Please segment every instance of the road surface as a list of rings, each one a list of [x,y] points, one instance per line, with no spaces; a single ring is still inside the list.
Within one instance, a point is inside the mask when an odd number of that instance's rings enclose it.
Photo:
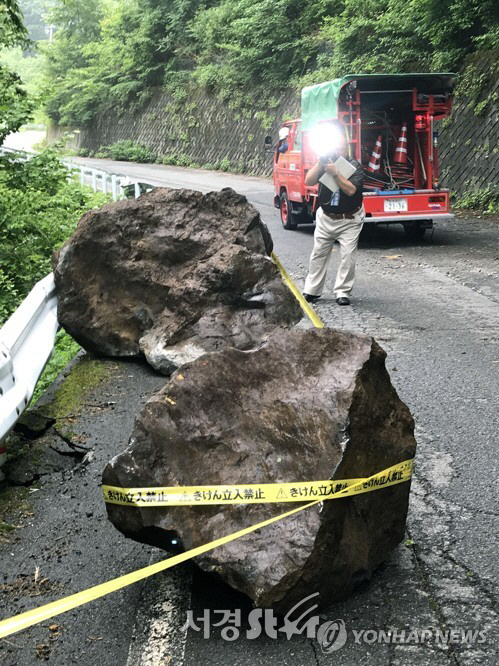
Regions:
[[[31,152],[35,150],[35,146],[43,141],[46,137],[46,130],[25,130],[14,133],[8,135],[3,143],[4,146],[12,149]]]
[[[325,654],[316,640],[303,637],[223,640],[217,627],[208,640],[192,629],[182,631],[188,608],[199,618],[204,610],[248,608],[245,600],[184,566],[54,619],[58,629],[49,629],[50,621],[0,642],[0,663],[19,666],[33,664],[45,651],[51,664],[147,666],[258,666],[359,665],[467,665],[499,663],[498,632],[499,563],[497,458],[499,354],[499,222],[485,218],[462,219],[437,225],[433,236],[421,241],[407,241],[401,228],[380,229],[361,238],[353,306],[338,308],[331,294],[334,271],[329,274],[325,294],[315,308],[328,326],[372,334],[388,353],[387,365],[395,387],[415,417],[418,448],[406,539],[371,580],[348,599],[326,611],[321,620],[344,620],[347,642],[333,653]],[[0,547],[4,565],[3,599],[4,617],[138,568],[162,556],[152,549],[126,540],[107,523],[98,485],[104,464],[125,446],[137,409],[164,381],[139,363],[108,362],[108,376],[85,397],[85,406],[70,416],[71,428],[93,452],[89,460],[73,459],[71,468],[50,470],[26,482],[32,507],[14,537]],[[259,209],[274,238],[276,252],[298,285],[302,288],[313,240],[313,228],[284,231],[272,203],[273,191],[271,180],[197,170],[86,159],[77,161],[157,185],[208,190],[231,187],[244,194]],[[37,565],[50,586],[38,597],[31,578]],[[447,644],[437,639],[454,629]],[[432,637],[422,642],[422,630]]]

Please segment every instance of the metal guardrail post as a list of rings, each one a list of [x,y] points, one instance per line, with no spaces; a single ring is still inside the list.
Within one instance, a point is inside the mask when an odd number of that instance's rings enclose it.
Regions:
[[[128,176],[127,176],[125,177],[118,177],[118,199],[121,200],[125,199],[125,192],[124,187],[132,182]]]
[[[91,170],[92,183],[92,187],[95,193],[97,190],[97,171],[94,169]]]
[[[117,201],[118,197],[118,188],[117,177],[114,173],[111,176],[111,183],[112,195],[113,201]]]
[[[140,186],[138,182],[137,181],[134,185],[134,190],[135,198],[137,198],[141,195]]]
[[[107,173],[105,172],[101,172],[102,188],[103,193],[106,194],[107,194]]]

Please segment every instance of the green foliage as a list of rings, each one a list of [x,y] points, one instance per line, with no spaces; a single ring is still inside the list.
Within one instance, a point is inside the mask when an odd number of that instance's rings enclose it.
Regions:
[[[26,29],[23,20],[23,15],[17,0],[3,0],[0,15],[0,46],[5,47],[9,47],[19,45],[28,46],[29,42]]]
[[[44,61],[43,55],[38,51],[24,50],[21,45],[0,51],[0,66],[17,75],[20,80],[15,83],[22,88],[22,98],[27,106],[28,114],[33,106],[33,118],[35,123],[42,124],[46,123],[46,117],[41,108],[43,93],[40,88],[40,82],[43,75]],[[23,94],[27,92],[27,97]]]
[[[17,307],[33,286],[51,270],[51,255],[71,234],[82,214],[89,209],[105,202],[106,198],[103,194],[95,194],[88,188],[67,182],[67,171],[50,150],[26,163],[12,164],[3,158],[0,168],[0,321],[5,320]]]
[[[164,155],[161,160],[161,163],[165,165],[174,165],[184,167],[195,167],[199,166],[187,155],[182,153],[169,153],[168,155]]]
[[[313,63],[317,54],[317,47],[313,39],[318,27],[328,15],[336,13],[339,3],[335,0],[242,0],[223,0],[213,7],[199,10],[191,24],[191,33],[194,39],[196,58],[195,79],[199,84],[212,89],[229,91],[262,84],[280,89],[288,83],[291,78],[301,76]],[[275,88],[269,88],[269,92],[275,93]]]
[[[0,146],[9,133],[17,131],[30,116],[34,106],[23,87],[19,76],[0,65]]]
[[[259,119],[263,129],[269,131],[273,124],[275,119],[272,114],[265,111],[257,111],[255,114],[255,118]]]
[[[238,173],[243,173],[245,169],[244,160],[239,160],[236,166],[231,163],[228,157],[223,158],[217,162],[200,165],[193,160],[187,155],[183,153],[170,153],[163,156],[161,162],[166,165],[172,165],[184,167],[199,168],[201,165],[202,169],[215,171],[220,170],[226,172],[230,171]]]
[[[50,92],[46,111],[54,121],[64,125],[85,124],[94,118],[97,113],[111,109],[115,112],[142,106],[149,96],[149,87],[161,84],[165,73],[166,56],[159,46],[164,36],[164,25],[168,12],[168,3],[164,0],[132,0],[125,2],[111,0],[105,4],[98,0],[67,0],[51,13],[51,19],[58,29],[52,42],[45,46],[47,61],[46,82]]]
[[[490,185],[485,188],[470,190],[464,193],[454,204],[456,208],[474,210],[490,213],[499,213],[499,191],[491,185]]]
[[[237,164],[232,166],[231,171],[234,173],[245,173],[246,171],[246,166],[244,160],[245,159],[240,158],[237,163]]]
[[[46,47],[47,60],[48,114],[60,124],[85,124],[106,110],[118,113],[139,108],[148,97],[152,86],[164,85],[171,91],[178,116],[195,116],[189,105],[190,86],[212,90],[233,109],[248,110],[256,102],[247,91],[257,90],[260,109],[266,104],[269,118],[262,115],[262,123],[267,127],[276,102],[289,84],[298,86],[350,73],[364,72],[436,71],[460,69],[466,55],[478,49],[493,49],[499,46],[499,4],[494,0],[367,0],[361,4],[356,0],[140,0],[66,0],[52,12],[51,19],[57,27],[54,41]],[[176,138],[188,139],[188,130],[195,121],[188,120]],[[483,111],[486,105],[479,99]]]
[[[74,358],[80,349],[79,344],[75,341],[65,331],[61,330],[57,333],[53,352],[37,384],[30,404],[34,404],[56,378],[64,367]]]
[[[317,35],[317,40],[321,51],[313,78],[332,77],[357,72],[444,71],[459,69],[462,64],[462,58],[476,47],[476,38],[489,32],[499,19],[499,9],[495,0],[389,0],[383,2],[372,0],[362,3],[347,0],[337,5],[339,11],[324,21]]]
[[[156,162],[156,154],[144,145],[136,143],[130,140],[120,140],[109,146],[101,146],[95,156],[101,158],[108,158],[119,161],[130,161],[144,163]]]
[[[46,110],[49,116],[55,121],[63,125],[83,123],[90,119],[92,115],[89,111],[89,103],[96,104],[100,94],[106,89],[105,85],[89,76],[89,66],[94,56],[92,47],[97,47],[101,35],[100,24],[102,13],[99,0],[67,0],[54,6],[49,14],[49,20],[57,29],[53,40],[43,46],[42,50],[46,57],[46,75],[44,85],[48,96]]]
[[[211,170],[215,171],[220,170],[226,172],[230,171],[235,172],[241,172],[245,169],[243,167],[244,163],[239,159],[238,165],[234,166],[227,157],[225,157],[218,161],[213,163],[205,163],[202,168],[206,170]]]
[[[33,108],[32,102],[28,100],[26,91],[23,87],[20,77],[0,63],[0,146],[8,134],[17,130],[29,117]],[[0,57],[6,48],[11,48],[17,46],[28,47],[27,31],[23,23],[21,10],[16,0],[5,0],[0,10]]]
[[[18,162],[7,156],[0,158],[0,323],[14,311],[36,282],[50,271],[51,255],[68,237],[85,211],[105,201],[104,195],[95,195],[90,189],[68,183],[68,171],[61,163],[54,151],[47,150],[26,163]],[[17,0],[4,0],[0,12],[0,145],[10,132],[17,131],[30,116],[36,102],[29,99],[25,84],[31,94],[35,94],[35,81],[39,76],[40,56],[29,57],[26,50],[31,47]],[[55,349],[35,393],[35,400],[80,347],[66,334],[61,332],[57,337]],[[31,26],[33,34],[42,29],[41,14],[28,11],[42,6],[35,0],[24,0],[23,6],[36,26]]]
[[[2,50],[0,54],[0,64],[15,72],[20,78],[29,96],[36,96],[39,92],[39,86],[38,84],[43,72],[44,60],[43,55],[38,50],[33,54],[23,50],[22,46],[16,46],[11,48]]]
[[[50,195],[55,195],[66,182],[68,174],[67,169],[59,159],[56,152],[51,149],[47,149],[26,162],[17,161],[15,156],[8,155],[0,157],[0,182],[13,190],[27,190],[42,191]]]

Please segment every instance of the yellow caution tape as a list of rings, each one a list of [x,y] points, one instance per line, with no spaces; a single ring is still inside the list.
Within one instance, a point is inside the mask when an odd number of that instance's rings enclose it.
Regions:
[[[409,479],[412,468],[412,459],[386,469],[370,477],[363,479],[333,495],[315,500],[244,529],[146,567],[37,608],[20,614],[0,622],[0,639],[109,594],[152,575],[158,573],[253,532],[317,504],[325,500],[354,495],[360,492],[367,492],[385,488]],[[405,477],[393,477],[401,471]],[[392,480],[381,483],[381,479],[388,479],[389,475]]]
[[[215,486],[190,486],[127,488],[103,485],[104,499],[106,503],[135,507],[224,505],[293,502],[301,502],[318,499],[334,499],[348,495],[364,493],[408,480],[412,472],[412,460],[408,460],[384,471],[381,475],[371,479],[364,478],[358,479],[276,483]],[[341,493],[346,490],[350,492]]]
[[[278,268],[286,284],[298,301],[302,309],[312,322],[316,328],[324,328],[324,324],[307,301],[305,299],[283,266],[275,253],[272,253],[271,257]]]

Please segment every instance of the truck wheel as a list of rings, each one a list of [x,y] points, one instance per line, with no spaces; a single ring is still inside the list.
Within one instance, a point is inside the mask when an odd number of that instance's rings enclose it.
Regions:
[[[286,192],[282,192],[280,200],[280,207],[281,221],[284,229],[289,230],[296,230],[297,226],[296,222],[294,222],[288,198]]]
[[[426,232],[426,228],[415,222],[407,224],[404,224],[404,231],[406,235],[409,239],[414,240],[422,239]]]

